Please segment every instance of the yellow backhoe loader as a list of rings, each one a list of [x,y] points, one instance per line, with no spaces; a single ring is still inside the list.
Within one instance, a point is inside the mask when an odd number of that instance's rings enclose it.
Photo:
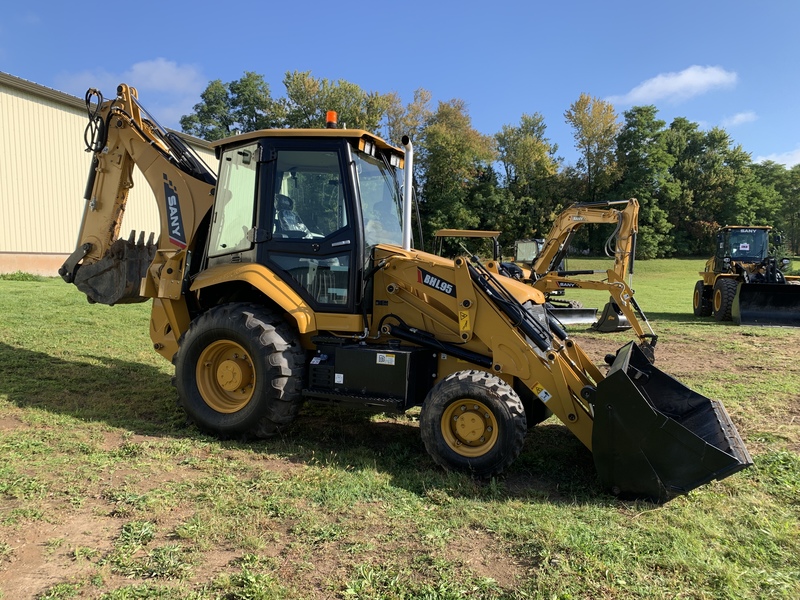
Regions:
[[[779,260],[769,252],[769,237],[771,226],[724,226],[717,231],[716,254],[707,260],[704,271],[699,273],[702,278],[696,282],[693,297],[694,316],[713,316],[718,321],[733,321],[737,324],[775,326],[800,326],[800,277],[784,275],[783,270],[791,262],[787,259]]]
[[[141,108],[135,89],[122,84],[113,100],[104,100],[96,89],[86,93],[91,125],[87,137],[93,157],[77,249],[62,267],[61,276],[85,292],[90,301],[111,304],[152,300],[150,334],[156,351],[175,364],[175,386],[188,418],[201,429],[223,437],[264,437],[291,423],[307,399],[383,411],[404,411],[419,405],[421,438],[434,463],[482,477],[495,475],[510,467],[521,451],[527,430],[552,411],[592,453],[601,484],[612,493],[663,501],[744,469],[753,462],[722,403],[698,394],[651,365],[633,342],[617,350],[604,374],[546,311],[543,294],[529,285],[488,271],[480,262],[464,257],[447,259],[411,248],[411,141],[398,148],[365,131],[337,128],[332,114],[328,128],[264,130],[231,137],[214,143],[219,165],[216,177],[175,133],[165,131]],[[161,210],[161,233],[155,241],[133,234],[127,239],[118,236],[135,164],[143,173]]]

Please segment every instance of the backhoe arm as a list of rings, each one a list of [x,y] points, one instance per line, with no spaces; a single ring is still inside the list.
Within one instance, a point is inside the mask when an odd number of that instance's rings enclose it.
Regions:
[[[579,228],[586,224],[616,224],[617,228],[607,243],[607,253],[614,256],[615,262],[614,271],[623,280],[631,265],[635,250],[635,237],[638,230],[638,219],[639,205],[637,200],[632,198],[628,200],[603,203],[585,204],[576,204],[567,208],[559,215],[545,241],[543,248],[532,264],[532,277],[536,279],[556,270],[566,254],[572,239]],[[626,204],[624,210],[618,210],[611,205]],[[610,246],[613,239],[613,248]]]
[[[85,196],[86,201],[76,249],[59,271],[64,280],[75,285],[86,294],[90,302],[109,304],[140,302],[152,298],[178,299],[187,264],[186,256],[194,246],[198,229],[211,208],[216,177],[178,136],[161,128],[138,103],[136,90],[122,83],[114,100],[104,101],[98,90],[90,89],[85,97],[90,120],[87,129],[87,148],[93,155]],[[145,233],[132,232],[127,240],[119,237],[130,190],[133,186],[133,165],[140,169],[151,188],[159,207],[160,229],[158,240],[153,232],[145,242]],[[96,98],[96,108],[92,106],[92,98]]]

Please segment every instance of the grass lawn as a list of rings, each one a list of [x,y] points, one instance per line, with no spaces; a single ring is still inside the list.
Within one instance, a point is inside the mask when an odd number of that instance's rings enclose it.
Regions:
[[[485,483],[440,470],[423,450],[415,414],[374,416],[308,404],[294,424],[278,437],[257,443],[222,442],[186,425],[171,384],[172,366],[154,352],[148,335],[149,304],[112,307],[89,305],[76,289],[56,279],[0,277],[0,598],[339,599],[694,598],[800,598],[800,329],[741,327],[692,316],[691,295],[704,260],[637,261],[632,287],[658,338],[655,364],[701,393],[722,400],[756,461],[754,467],[661,505],[623,501],[604,493],[597,481],[591,454],[554,418],[531,430],[521,455],[502,477]],[[631,331],[602,335],[577,326],[569,332],[597,360],[632,339]],[[601,292],[568,292],[571,297],[601,308],[608,298]],[[608,268],[610,261],[571,259],[569,268]]]

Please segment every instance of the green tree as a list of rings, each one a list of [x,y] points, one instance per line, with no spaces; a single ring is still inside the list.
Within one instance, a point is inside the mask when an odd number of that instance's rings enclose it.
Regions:
[[[580,157],[577,162],[577,170],[583,174],[585,186],[585,199],[591,201],[599,199],[611,186],[617,178],[617,167],[615,153],[616,136],[620,127],[613,105],[584,93],[583,92],[564,114],[567,123],[572,126],[575,145],[580,153]]]
[[[286,91],[286,97],[282,101],[286,116],[285,125],[291,128],[317,128],[325,126],[327,111],[337,111],[340,126],[371,131],[377,131],[392,101],[392,96],[371,92],[367,92],[355,84],[342,80],[332,81],[312,77],[310,72],[287,72],[283,81]]]
[[[272,128],[319,128],[325,126],[327,110],[337,111],[340,125],[371,131],[377,131],[392,103],[393,96],[364,91],[357,85],[341,80],[334,82],[312,77],[309,72],[286,72],[283,82],[287,95],[279,99],[272,99],[268,85],[261,75],[247,71],[241,79],[224,84],[219,80],[212,80],[201,95],[201,102],[195,105],[193,114],[181,116],[180,122],[182,131],[210,141],[218,140],[237,133]]]
[[[663,137],[666,122],[657,118],[657,110],[654,105],[634,107],[624,113],[624,123],[617,137],[617,158],[621,178],[614,190],[614,195],[620,199],[636,198],[640,203],[639,222],[639,232],[637,242],[637,257],[645,259],[669,256],[673,250],[669,233],[673,226],[667,219],[667,212],[660,205],[669,205],[678,191],[672,180],[669,170],[676,160],[667,151]]]
[[[394,93],[389,95],[389,105],[386,112],[385,123],[383,130],[383,138],[398,146],[402,145],[402,136],[409,136],[415,156],[423,151],[424,136],[422,134],[425,127],[434,114],[430,107],[431,99],[431,92],[421,88],[415,91],[413,101],[404,107],[398,94]],[[422,170],[419,161],[415,159],[413,163],[413,170],[414,188],[422,179]],[[414,232],[419,231],[420,225],[415,211],[412,218]]]
[[[777,207],[773,219],[770,223],[776,231],[782,233],[784,245],[789,252],[796,253],[800,252],[800,165],[796,165],[790,169],[781,164],[771,161],[751,165],[753,172],[761,185],[777,194]]]
[[[793,166],[788,172],[788,176],[781,186],[781,194],[783,199],[783,203],[781,213],[781,225],[787,237],[787,244],[789,249],[795,256],[800,255],[800,164]]]
[[[667,152],[674,159],[670,172],[675,187],[664,203],[668,215],[668,219],[673,226],[672,233],[672,245],[678,255],[698,253],[697,245],[692,240],[690,230],[707,240],[711,240],[717,225],[715,221],[710,223],[693,222],[693,206],[696,190],[694,181],[703,149],[703,135],[698,125],[682,117],[674,119],[662,136]]]
[[[532,116],[524,113],[518,126],[504,125],[500,133],[495,135],[498,151],[498,160],[502,169],[504,186],[512,199],[511,204],[503,211],[504,235],[508,243],[514,240],[528,238],[534,235],[545,235],[561,207],[553,196],[553,183],[560,164],[556,157],[557,147],[545,136],[546,128],[543,116],[535,112]]]
[[[389,93],[389,104],[386,111],[383,133],[384,138],[391,143],[400,146],[403,136],[408,136],[414,145],[421,139],[421,134],[427,122],[432,118],[433,112],[430,106],[432,95],[430,91],[421,88],[414,91],[414,100],[404,107],[398,93]]]
[[[703,133],[695,123],[680,118],[674,120],[665,136],[668,150],[676,160],[670,171],[679,188],[669,212],[670,220],[674,225],[674,245],[681,254],[707,254],[713,247],[714,233],[718,227],[728,224],[754,225],[771,223],[778,211],[780,204],[780,195],[759,181],[752,167],[751,156],[738,145],[734,145],[728,133],[717,126]]]
[[[182,131],[209,141],[215,141],[230,136],[237,132],[247,132],[259,129],[282,126],[284,120],[282,107],[271,98],[269,87],[261,75],[251,72],[246,72],[241,79],[224,84],[219,80],[212,80],[201,95],[201,102],[193,107],[194,113],[182,116],[180,120]]]
[[[420,183],[420,211],[422,219],[423,233],[428,248],[433,249],[433,231],[442,228],[474,229],[480,227],[486,206],[477,205],[487,196],[473,193],[481,178],[485,176],[496,156],[492,138],[483,135],[473,129],[464,102],[459,100],[440,103],[422,131],[418,155],[418,161],[422,175]]]

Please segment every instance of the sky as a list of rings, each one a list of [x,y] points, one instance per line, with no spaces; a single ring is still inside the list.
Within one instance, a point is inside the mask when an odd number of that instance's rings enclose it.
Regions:
[[[718,125],[757,162],[771,160],[790,167],[800,162],[800,78],[797,65],[800,58],[800,3],[796,0],[669,0],[576,0],[568,2],[529,0],[431,0],[322,2],[318,0],[283,2],[141,1],[76,5],[58,0],[6,4],[0,24],[0,71],[81,98],[91,86],[111,98],[120,82],[137,88],[142,105],[164,126],[179,130],[179,116],[189,114],[210,81],[231,82],[252,71],[263,76],[275,98],[284,96],[283,77],[289,71],[309,71],[314,78],[351,82],[370,92],[397,93],[405,105],[413,101],[415,89],[430,90],[434,103],[463,100],[476,131],[493,136],[505,125],[519,125],[522,115],[540,114],[566,166],[578,160],[572,132],[563,115],[582,93],[612,103],[620,118],[632,106],[653,104],[666,124],[681,116],[707,130]]]

